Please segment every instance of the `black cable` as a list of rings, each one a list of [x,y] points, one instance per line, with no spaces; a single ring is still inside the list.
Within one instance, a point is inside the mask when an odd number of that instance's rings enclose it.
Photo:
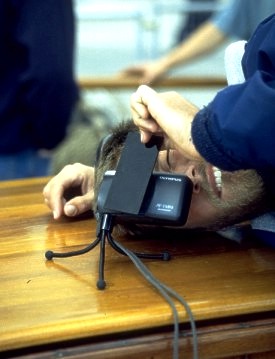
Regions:
[[[184,307],[189,317],[190,322],[192,331],[193,341],[193,358],[198,359],[198,344],[196,328],[195,323],[192,312],[188,304],[179,294],[169,287],[162,283],[156,278],[154,276],[144,264],[133,252],[129,250],[119,243],[112,238],[114,242],[120,249],[126,253],[126,254],[132,261],[136,267],[145,278],[156,288],[169,304],[172,310],[174,318],[174,332],[173,355],[173,359],[178,359],[179,355],[179,322],[178,313],[174,303],[170,297],[169,294],[179,301]],[[109,232],[107,236],[112,236]]]
[[[167,261],[171,259],[171,256],[169,252],[165,251],[166,252],[158,253],[147,253],[137,252],[133,252],[137,257],[147,259],[156,259],[160,260]],[[110,231],[108,231],[107,234],[108,241],[109,243],[112,247],[114,249],[121,254],[126,256],[128,255],[124,252],[117,246],[115,241],[114,241]]]
[[[193,358],[198,359],[198,343],[195,322],[191,309],[186,301],[175,291],[158,280],[144,264],[139,258],[170,260],[170,254],[166,252],[160,254],[144,253],[139,253],[130,251],[121,244],[114,240],[111,234],[112,232],[112,216],[109,214],[103,214],[100,220],[96,240],[84,248],[80,250],[63,253],[59,253],[51,251],[48,251],[44,254],[49,261],[54,257],[64,258],[84,254],[90,251],[100,243],[99,274],[97,284],[97,288],[101,290],[105,289],[106,285],[104,277],[105,249],[106,236],[111,247],[120,253],[129,257],[141,274],[151,283],[153,287],[157,289],[162,296],[169,304],[173,314],[174,322],[173,359],[179,359],[179,319],[177,309],[171,297],[172,296],[184,306],[190,321],[193,339]]]
[[[144,271],[143,264],[139,258],[132,252],[128,250],[120,244],[116,243],[125,253],[132,261],[136,267],[140,272],[160,293],[170,306],[172,310],[174,319],[174,331],[173,354],[173,359],[177,359],[179,358],[178,354],[178,350],[179,344],[178,346],[179,332],[179,322],[178,313],[176,307],[174,303],[170,297],[163,288],[160,282],[156,280],[153,276],[146,271]]]
[[[186,301],[176,292],[171,288],[162,283],[163,288],[169,293],[183,305],[187,313],[191,327],[192,334],[193,340],[193,358],[196,359],[198,358],[198,340],[196,326],[193,314],[190,307]]]

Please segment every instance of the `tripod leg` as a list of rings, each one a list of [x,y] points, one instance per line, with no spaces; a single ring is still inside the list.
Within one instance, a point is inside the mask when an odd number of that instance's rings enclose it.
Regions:
[[[104,279],[104,273],[105,255],[105,238],[106,234],[104,230],[102,230],[100,237],[100,249],[99,268],[99,278],[97,282],[97,287],[100,291],[101,290],[105,289],[106,285],[106,283]]]

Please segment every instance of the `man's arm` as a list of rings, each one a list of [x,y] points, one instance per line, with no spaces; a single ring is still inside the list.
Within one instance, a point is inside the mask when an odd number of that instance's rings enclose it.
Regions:
[[[204,24],[183,42],[170,52],[164,56],[154,61],[134,66],[124,70],[123,74],[136,75],[140,76],[140,83],[147,84],[152,83],[162,76],[170,70],[180,65],[183,65],[199,57],[212,51],[225,41],[226,35],[213,23],[209,21]]]
[[[192,125],[192,138],[197,149],[206,160],[220,168],[229,171],[251,168],[258,170],[275,168],[275,155],[274,146],[275,124],[274,118],[275,108],[275,50],[273,45],[275,33],[275,14],[261,23],[247,44],[242,61],[242,65],[246,79],[244,83],[226,88],[218,93],[210,104],[196,115]]]
[[[161,72],[163,73],[179,65],[183,65],[190,61],[195,59],[212,51],[224,42],[227,36],[213,23],[211,21],[207,21],[201,26],[193,33],[182,43],[172,51],[155,62],[155,65],[160,68]]]

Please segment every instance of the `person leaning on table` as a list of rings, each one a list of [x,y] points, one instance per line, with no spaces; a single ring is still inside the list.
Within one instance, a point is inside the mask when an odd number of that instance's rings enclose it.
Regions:
[[[275,13],[261,22],[247,43],[242,60],[242,67],[245,79],[243,83],[229,86],[220,91],[208,105],[199,110],[175,92],[167,93],[163,95],[146,86],[140,86],[131,99],[132,112],[134,121],[140,129],[142,142],[146,143],[153,133],[158,132],[166,137],[167,143],[169,142],[188,158],[194,160],[204,160],[223,171],[232,171],[254,169],[260,174],[268,188],[271,203],[275,208],[275,75]],[[275,243],[275,217],[272,212],[254,222],[258,234]]]
[[[273,42],[275,31],[275,16],[272,16],[261,24],[247,45],[243,59],[243,68],[246,80],[243,84],[233,85],[219,92],[210,104],[200,111],[178,94],[174,92],[159,94],[147,86],[141,86],[132,97],[132,111],[134,120],[140,129],[143,142],[147,142],[153,132],[165,137],[166,149],[170,148],[174,154],[174,171],[185,173],[194,181],[194,188],[193,197],[199,198],[198,194],[204,194],[200,189],[204,189],[202,177],[196,169],[201,162],[205,167],[205,160],[221,171],[219,187],[218,201],[233,206],[236,195],[232,191],[232,187],[239,190],[242,182],[242,174],[239,178],[239,170],[245,173],[252,170],[256,186],[261,186],[258,193],[265,196],[268,190],[268,203],[264,211],[255,212],[251,222],[255,232],[266,240],[270,240],[274,243],[274,214],[269,211],[275,207],[274,196],[275,190],[272,184],[275,176],[274,166],[273,135],[275,131],[275,124],[273,118],[275,106],[274,78],[275,60]],[[64,214],[68,216],[75,216],[90,209],[94,198],[94,168],[77,164],[66,167],[46,185],[43,192],[46,203],[53,212],[54,219],[58,219]],[[66,202],[63,197],[65,189],[80,185],[82,194]],[[231,195],[230,202],[226,196],[226,188],[231,181]],[[162,171],[168,163],[159,161]],[[257,172],[263,183],[254,176]],[[235,215],[235,208],[230,210]],[[196,213],[195,220],[200,219]],[[242,219],[235,219],[235,223]],[[264,135],[265,142],[261,141]],[[249,196],[245,195],[244,201]],[[200,203],[197,208],[202,208]],[[222,223],[221,227],[228,224]],[[247,191],[247,185],[243,188]],[[106,165],[108,161],[104,158]]]

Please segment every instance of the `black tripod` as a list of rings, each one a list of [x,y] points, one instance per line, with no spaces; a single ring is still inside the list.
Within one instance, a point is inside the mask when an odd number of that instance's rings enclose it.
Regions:
[[[113,218],[111,214],[100,214],[98,223],[97,232],[97,238],[90,244],[84,248],[80,250],[63,253],[59,253],[48,250],[45,254],[46,260],[52,260],[54,257],[59,258],[63,258],[81,255],[87,253],[100,244],[99,271],[98,275],[97,288],[101,290],[105,289],[106,283],[104,277],[105,251],[106,238],[113,249],[120,253],[124,255],[128,255],[129,250],[125,251],[121,248],[124,248],[116,242],[112,236],[113,222]],[[160,254],[146,253],[139,253],[133,252],[135,256],[140,258],[151,259],[158,259],[166,261],[170,260],[171,256],[168,252],[158,253]]]
[[[97,237],[95,241],[81,250],[64,253],[56,253],[48,250],[45,255],[48,260],[50,260],[55,257],[63,258],[80,255],[88,252],[94,248],[100,243],[99,274],[97,284],[97,288],[101,290],[105,289],[106,285],[104,278],[105,249],[106,239],[113,249],[122,254],[128,256],[131,261],[132,261],[143,276],[147,279],[169,304],[172,310],[174,319],[174,330],[173,353],[173,358],[178,359],[179,355],[179,319],[177,309],[172,299],[178,300],[184,307],[190,319],[194,343],[193,348],[193,358],[198,359],[198,348],[196,328],[192,312],[187,302],[172,289],[159,281],[153,275],[148,269],[138,258],[157,259],[167,261],[170,259],[170,255],[167,251],[159,254],[145,253],[136,253],[129,250],[123,246],[112,237],[113,219],[111,214],[101,214],[99,218],[97,232]]]

